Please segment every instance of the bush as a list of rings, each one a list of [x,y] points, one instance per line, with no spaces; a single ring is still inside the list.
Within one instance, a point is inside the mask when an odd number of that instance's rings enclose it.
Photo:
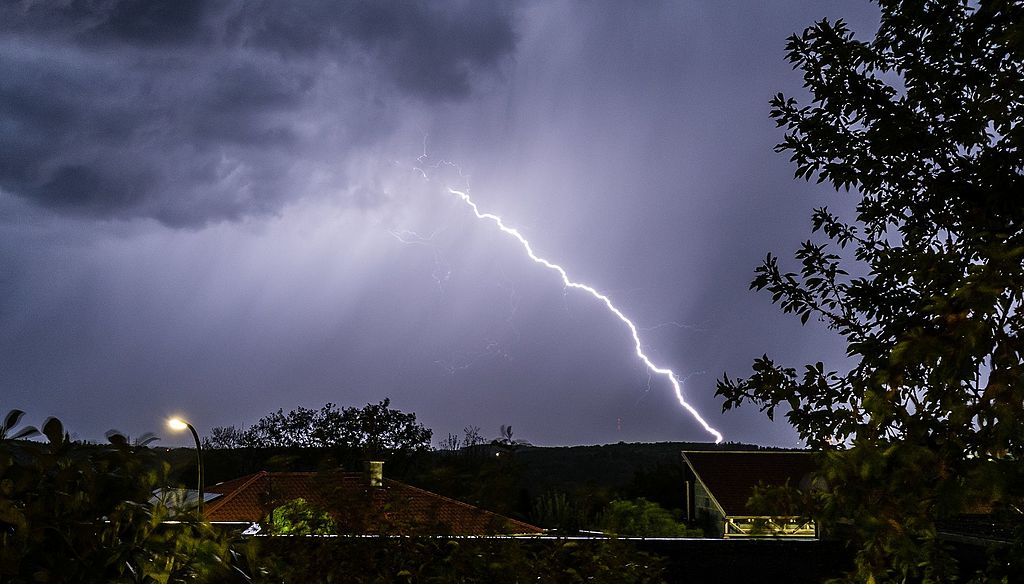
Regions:
[[[343,583],[440,582],[486,582],[490,584],[512,584],[521,582],[619,584],[635,584],[663,582],[664,559],[639,551],[627,542],[610,540],[576,541],[527,539],[356,538],[259,538],[260,560],[272,570],[267,581]]]
[[[603,513],[599,523],[601,529],[607,533],[623,536],[644,537],[670,537],[701,536],[702,532],[698,530],[689,530],[685,524],[676,520],[672,513],[659,505],[643,498],[632,500],[617,500],[610,503]]]
[[[0,582],[228,582],[246,577],[232,566],[227,540],[191,512],[174,513],[175,523],[166,523],[173,511],[152,496],[155,489],[163,486],[168,467],[145,447],[131,447],[123,436],[112,434],[108,445],[87,445],[70,442],[60,421],[51,417],[42,428],[48,442],[36,442],[19,439],[36,432],[32,427],[6,438],[23,414],[16,410],[9,413],[0,432]]]

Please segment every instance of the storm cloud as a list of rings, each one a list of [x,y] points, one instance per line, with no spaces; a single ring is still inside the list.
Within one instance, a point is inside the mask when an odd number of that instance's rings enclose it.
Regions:
[[[730,440],[795,445],[793,430],[748,408],[722,415],[713,382],[723,371],[742,376],[763,352],[794,365],[821,360],[842,367],[843,347],[815,322],[803,327],[747,288],[754,268],[769,250],[784,257],[808,235],[810,207],[845,200],[812,184],[793,181],[789,163],[771,149],[782,137],[768,116],[768,99],[779,90],[801,97],[800,79],[784,60],[785,37],[824,17],[843,17],[864,37],[877,26],[877,8],[866,2],[709,3],[705,2],[233,1],[26,1],[0,4],[0,407],[25,409],[37,420],[56,414],[84,438],[98,438],[111,426],[132,434],[161,430],[163,416],[181,412],[199,427],[248,424],[277,408],[359,405],[390,397],[395,407],[414,412],[440,436],[476,424],[488,438],[509,423],[520,438],[543,444],[710,439],[635,357],[628,331],[599,302],[562,286],[558,276],[528,260],[516,243],[473,215],[446,187],[468,188],[484,211],[498,213],[530,239],[536,251],[609,296],[641,329],[645,351],[683,377],[686,397]]]
[[[457,10],[431,2],[214,3],[170,0],[151,1],[76,1],[64,3],[6,3],[0,13],[3,23],[0,105],[5,117],[0,136],[0,189],[61,213],[106,218],[152,218],[171,226],[200,226],[209,222],[275,212],[289,200],[345,190],[351,183],[346,175],[323,168],[388,136],[412,99],[415,107],[470,97],[477,79],[496,75],[516,45],[511,14],[501,3],[472,3]]]

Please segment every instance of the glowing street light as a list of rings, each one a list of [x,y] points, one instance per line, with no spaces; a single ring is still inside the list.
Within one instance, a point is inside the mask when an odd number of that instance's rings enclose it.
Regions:
[[[177,417],[173,417],[167,420],[168,427],[175,431],[181,431],[188,429],[194,438],[197,454],[198,482],[198,508],[201,520],[203,512],[204,496],[203,484],[204,478],[201,443],[197,432],[194,426],[182,419]]]

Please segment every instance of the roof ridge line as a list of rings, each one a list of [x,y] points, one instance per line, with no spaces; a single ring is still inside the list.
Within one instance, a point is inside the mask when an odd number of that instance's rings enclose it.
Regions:
[[[265,476],[269,475],[268,471],[261,470],[253,474],[236,488],[229,493],[225,493],[222,497],[218,498],[205,508],[204,514],[208,514],[213,513],[257,480]]]

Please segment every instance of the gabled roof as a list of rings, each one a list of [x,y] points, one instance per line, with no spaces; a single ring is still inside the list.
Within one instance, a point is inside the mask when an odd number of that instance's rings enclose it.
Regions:
[[[316,488],[313,479],[317,473],[303,472],[272,472],[260,471],[260,472],[224,482],[206,488],[207,492],[220,494],[220,496],[205,505],[204,514],[209,522],[259,522],[275,508],[289,501],[300,498],[317,507],[326,508],[326,501],[320,489]]]
[[[683,451],[683,459],[720,507],[726,516],[740,516],[749,514],[746,505],[753,492],[753,488],[759,484],[782,487],[788,481],[791,486],[807,488],[811,474],[817,469],[811,451],[744,451],[740,452],[722,451]]]
[[[261,472],[208,487],[208,491],[222,495],[205,506],[205,516],[210,522],[261,522],[274,508],[299,497],[329,512],[342,533],[366,534],[494,535],[499,534],[535,534],[544,532],[541,528],[515,520],[397,481],[385,478],[381,487],[371,487],[366,474],[355,472]]]

